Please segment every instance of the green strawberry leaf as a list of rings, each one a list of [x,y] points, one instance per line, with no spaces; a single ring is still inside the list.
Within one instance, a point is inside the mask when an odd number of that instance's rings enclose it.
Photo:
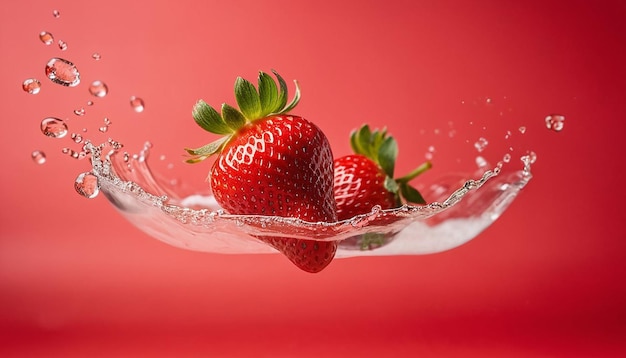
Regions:
[[[241,112],[247,119],[255,119],[259,118],[262,111],[260,97],[256,89],[252,83],[240,77],[238,77],[235,83],[235,98]]]
[[[275,82],[272,77],[267,74],[260,71],[258,81],[258,90],[260,99],[261,111],[261,116],[263,117],[269,114],[281,110],[280,106],[278,89]]]
[[[279,83],[280,89],[278,96],[278,108],[280,109],[284,108],[287,102],[288,90],[287,85],[283,78],[274,70],[272,70],[272,71],[276,77]]]
[[[282,109],[277,113],[283,114],[287,113],[293,109],[298,103],[300,99],[301,95],[301,94],[298,82],[294,80],[295,88],[295,92],[294,97],[293,97],[291,102],[288,104]]]
[[[208,157],[220,151],[224,145],[230,138],[230,136],[225,136],[215,141],[203,146],[199,148],[191,149],[193,148],[185,148],[185,151],[190,154],[203,157]],[[200,160],[207,159],[203,158]]]
[[[395,163],[397,158],[398,152],[398,147],[397,143],[393,137],[388,137],[383,140],[378,149],[377,157],[379,166],[381,167],[387,176],[393,178],[394,176]]]
[[[200,100],[193,106],[192,115],[195,121],[200,127],[209,132],[217,134],[229,134],[233,132],[233,129],[227,125],[221,115],[212,107],[202,100]]]
[[[399,183],[401,193],[405,200],[412,203],[419,204],[426,204],[426,202],[418,190],[411,186],[407,183],[406,182],[403,182]]]
[[[225,122],[228,126],[234,130],[241,128],[246,122],[246,118],[243,114],[233,107],[225,103],[222,106],[222,116]]]

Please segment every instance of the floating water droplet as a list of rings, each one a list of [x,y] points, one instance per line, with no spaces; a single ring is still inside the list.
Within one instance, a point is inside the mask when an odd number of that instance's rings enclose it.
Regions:
[[[98,61],[102,58],[101,57],[100,53],[96,53],[98,52],[92,54],[92,58],[97,61]]]
[[[54,38],[52,34],[52,33],[46,31],[42,31],[39,35],[40,40],[46,45],[50,45],[54,42]]]
[[[73,111],[75,115],[80,116],[84,116],[86,112],[84,108],[81,107],[81,108],[76,109]]]
[[[83,140],[82,134],[72,133],[71,137],[74,141],[76,143],[81,143]]]
[[[61,138],[65,136],[68,132],[68,128],[66,124],[60,119],[52,117],[48,117],[43,119],[41,123],[41,129],[44,135],[51,137],[57,138]]]
[[[166,156],[162,154],[162,156],[161,154],[159,158],[162,162],[163,161],[166,159]]]
[[[488,165],[488,163],[485,158],[481,156],[477,156],[475,159],[477,167],[482,168],[487,167]]]
[[[453,138],[456,134],[456,130],[452,129],[448,132],[448,136],[451,138]]]
[[[73,87],[77,86],[80,82],[80,76],[79,72],[76,67],[73,63],[67,60],[59,58],[53,58],[48,61],[45,70],[46,76],[53,82],[64,86]]]
[[[490,97],[486,98],[486,104],[491,104],[492,102],[492,98],[488,98]]]
[[[93,106],[94,102],[90,100],[86,102],[87,106]]]
[[[23,82],[22,87],[24,91],[30,94],[36,94],[40,92],[41,84],[39,80],[32,78],[28,78],[30,79],[27,79]]]
[[[104,117],[103,120],[103,121],[106,126],[110,126],[112,123],[108,117]]]
[[[481,152],[487,147],[488,143],[487,139],[483,138],[485,137],[481,137],[474,143],[474,147],[478,150],[476,151]]]
[[[106,133],[108,131],[109,127],[107,126],[103,126],[99,128],[99,131],[103,133]]]
[[[506,153],[503,157],[503,162],[508,163],[510,162],[511,156],[509,153]]]
[[[59,40],[58,42],[58,46],[60,50],[64,51],[67,50],[67,46],[68,47],[66,42],[62,40]]]
[[[524,134],[526,131],[526,127],[524,126],[520,126],[522,127],[518,127],[520,128],[518,129],[520,133]]]
[[[97,80],[93,82],[92,83],[89,88],[89,92],[94,96],[99,97],[103,97],[107,95],[108,91],[108,87],[104,82]]]
[[[512,134],[510,130],[509,132],[508,129],[505,136],[505,139],[509,139],[510,138]]]
[[[99,193],[99,184],[97,176],[90,172],[81,173],[76,179],[74,186],[77,193],[89,199],[95,198]]]
[[[36,150],[31,153],[31,157],[33,161],[37,164],[44,164],[46,161],[46,156],[44,152],[37,150]]]
[[[556,114],[551,114],[553,115],[547,115],[545,119],[546,127],[556,132],[560,132],[563,129],[564,125],[565,116]]]
[[[133,96],[131,97],[130,98],[130,104],[134,111],[140,113],[138,112],[143,112],[144,108],[144,101],[140,98]]]
[[[60,16],[60,12],[57,10],[53,10],[53,17],[55,18],[59,18]]]

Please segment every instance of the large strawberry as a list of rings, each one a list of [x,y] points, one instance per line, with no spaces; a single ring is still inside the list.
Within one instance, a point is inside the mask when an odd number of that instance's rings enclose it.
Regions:
[[[211,188],[217,202],[229,213],[236,214],[294,217],[311,222],[333,222],[337,220],[335,203],[333,195],[333,156],[327,138],[317,126],[304,118],[287,113],[295,107],[300,98],[300,91],[296,81],[296,92],[291,102],[287,105],[287,85],[281,76],[274,72],[280,86],[268,74],[260,72],[258,78],[258,89],[250,82],[240,77],[235,82],[235,95],[239,110],[227,104],[222,104],[221,114],[202,100],[198,101],[193,110],[193,118],[200,127],[212,133],[225,135],[217,141],[196,149],[186,149],[193,157],[187,162],[194,163],[218,154],[209,174]],[[319,272],[331,262],[335,254],[337,246],[335,242],[298,239],[279,237],[258,237],[274,247],[300,268],[308,272]]]
[[[387,209],[399,207],[405,202],[425,205],[425,201],[419,191],[410,185],[410,181],[431,167],[431,163],[427,161],[405,176],[394,179],[395,162],[398,154],[398,145],[394,138],[387,135],[386,130],[380,130],[371,131],[367,124],[351,133],[351,146],[355,154],[347,155],[334,160],[334,193],[337,205],[338,220],[343,220],[351,218],[357,215],[369,213],[376,204],[382,209]]]

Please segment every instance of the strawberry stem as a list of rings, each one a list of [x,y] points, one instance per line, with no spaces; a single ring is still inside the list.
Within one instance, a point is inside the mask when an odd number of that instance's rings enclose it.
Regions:
[[[429,161],[423,163],[412,171],[404,176],[396,179],[396,182],[401,183],[407,183],[421,174],[432,168],[432,163]]]

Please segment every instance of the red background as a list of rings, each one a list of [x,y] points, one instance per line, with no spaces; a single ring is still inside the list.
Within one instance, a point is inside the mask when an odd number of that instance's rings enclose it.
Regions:
[[[0,33],[0,92],[3,108],[0,246],[0,354],[4,356],[137,356],[334,356],[496,355],[617,356],[625,353],[626,313],[623,165],[626,104],[626,4],[622,1],[310,1],[78,2],[12,1],[4,5]],[[146,139],[155,143],[154,156],[166,154],[166,163],[175,163],[172,175],[193,175],[201,184],[207,168],[180,165],[179,150],[211,140],[190,120],[191,105],[200,97],[215,105],[232,99],[232,82],[237,75],[253,79],[257,71],[275,68],[288,80],[298,78],[304,95],[297,112],[316,122],[326,132],[338,155],[347,154],[347,132],[366,121],[375,126],[387,125],[401,144],[399,171],[408,171],[433,144],[435,168],[422,179],[426,181],[455,169],[468,170],[476,153],[471,144],[481,135],[491,141],[484,156],[496,162],[510,145],[503,137],[507,129],[515,133],[514,158],[531,148],[538,156],[533,179],[509,210],[479,237],[455,250],[433,255],[336,260],[326,271],[316,275],[303,274],[278,255],[215,255],[180,250],[155,241],[129,224],[101,197],[88,201],[73,192],[74,176],[88,169],[88,162],[72,160],[59,152],[72,140],[44,138],[37,127],[44,116],[67,117],[75,130],[85,123],[96,129],[105,114],[112,120],[110,135],[137,152]],[[44,79],[43,64],[54,55],[75,61],[83,74],[81,86],[67,90]],[[109,84],[110,94],[88,109],[84,119],[70,113],[90,99],[86,86],[97,78]],[[558,134],[545,129],[543,118],[551,112],[566,115],[565,129]],[[66,52],[42,44],[36,36],[45,29],[69,44]],[[43,82],[42,92],[34,97],[21,91],[22,80],[35,76]],[[132,94],[146,99],[146,111],[134,114],[126,103]],[[48,153],[48,163],[36,166],[29,157],[34,148]],[[516,130],[521,124],[529,128],[522,137]],[[88,136],[107,138],[91,128]],[[101,52],[101,61],[91,59],[92,52]],[[62,13],[56,20],[51,14],[55,8]]]

